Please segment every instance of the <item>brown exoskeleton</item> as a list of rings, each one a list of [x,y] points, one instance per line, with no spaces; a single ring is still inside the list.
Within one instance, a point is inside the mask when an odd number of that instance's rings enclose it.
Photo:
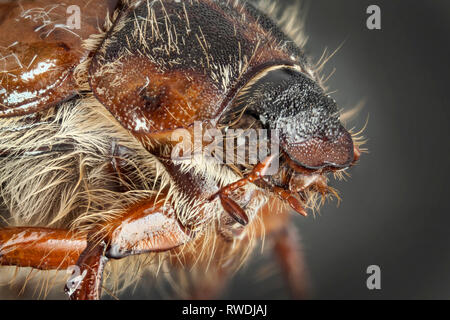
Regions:
[[[165,1],[101,1],[75,0],[70,2],[80,8],[80,29],[69,28],[65,23],[67,5],[49,0],[11,1],[0,6],[0,211],[9,225],[0,230],[0,265],[50,270],[77,266],[80,278],[66,289],[72,299],[100,299],[103,271],[108,261],[123,261],[139,255],[153,258],[151,265],[166,264],[196,279],[190,297],[205,297],[219,288],[222,281],[243,262],[259,238],[270,236],[294,296],[301,297],[305,294],[303,263],[289,213],[293,209],[305,216],[320,194],[324,197],[336,191],[327,186],[327,174],[342,172],[358,160],[360,153],[356,142],[341,123],[335,101],[325,94],[322,82],[300,48],[262,10],[263,6],[241,1],[209,0]],[[258,163],[240,162],[219,162],[210,157],[173,157],[180,142],[178,130],[183,130],[194,142],[196,123],[201,123],[203,132],[212,129],[224,134],[232,130],[267,130],[277,152],[259,159]],[[118,263],[122,273],[131,273],[128,264]],[[201,140],[201,149],[210,143]]]

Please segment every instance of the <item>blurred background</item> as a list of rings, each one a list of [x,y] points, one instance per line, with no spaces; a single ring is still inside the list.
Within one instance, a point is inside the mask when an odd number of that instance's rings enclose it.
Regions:
[[[307,54],[316,62],[326,48],[332,51],[343,45],[325,67],[326,75],[336,69],[328,84],[339,105],[348,110],[365,100],[364,109],[346,126],[361,129],[369,116],[368,124],[364,134],[368,139],[367,147],[371,152],[362,156],[359,164],[350,170],[352,177],[346,181],[330,183],[340,191],[343,200],[338,208],[335,201],[327,204],[316,217],[294,217],[301,236],[312,289],[311,299],[450,299],[450,204],[447,193],[449,153],[449,91],[448,87],[450,47],[450,2],[437,0],[386,0],[382,1],[348,0],[315,0],[305,2],[307,7],[306,34],[309,38],[306,48]],[[222,296],[223,299],[287,299],[289,296],[280,272],[274,265],[272,256],[261,257],[257,250],[251,263],[238,273]],[[120,295],[120,299],[148,299],[157,297],[150,278]],[[374,3],[381,8],[381,30],[367,30],[366,25],[366,8]],[[366,268],[371,265],[378,265],[381,269],[381,290],[368,290]],[[298,1],[278,1],[283,7]]]

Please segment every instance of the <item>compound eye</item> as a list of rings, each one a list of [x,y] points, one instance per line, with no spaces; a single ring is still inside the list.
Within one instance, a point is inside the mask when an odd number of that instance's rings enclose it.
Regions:
[[[340,168],[348,167],[353,162],[355,158],[353,141],[351,136],[342,125],[337,133],[334,137],[319,136],[318,135],[298,143],[292,142],[287,143],[285,139],[282,139],[281,146],[283,150],[289,158],[290,162],[294,167],[298,166],[309,169],[320,169],[325,167]]]

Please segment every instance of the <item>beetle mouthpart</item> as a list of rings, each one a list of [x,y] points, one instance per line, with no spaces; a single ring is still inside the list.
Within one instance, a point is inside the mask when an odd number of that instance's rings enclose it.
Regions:
[[[328,185],[328,181],[327,174],[333,171],[338,178],[342,174],[342,170],[330,168],[322,168],[317,170],[305,168],[297,165],[285,154],[282,159],[283,164],[275,175],[265,180],[266,184],[269,186],[269,190],[273,191],[277,196],[288,203],[294,210],[306,217],[306,208],[316,209],[319,203],[323,204],[325,200],[328,196],[332,195],[339,199],[338,192]]]
[[[328,193],[328,189],[327,180],[325,176],[321,174],[317,173],[307,174],[295,173],[297,174],[293,174],[289,182],[289,191],[298,193],[303,192],[309,188],[316,188],[319,193],[324,194]]]
[[[361,153],[360,148],[359,150],[358,146],[354,145],[354,158],[352,164],[353,165],[360,159]]]
[[[295,211],[304,216],[307,217],[308,215],[301,202],[294,194],[292,191],[283,189],[284,188],[276,187],[277,186],[273,187],[273,192],[283,200],[285,200]]]
[[[243,209],[233,200],[227,196],[223,194],[218,195],[220,196],[221,203],[224,209],[235,221],[244,226],[245,226],[249,223],[249,219],[247,215]]]
[[[228,197],[231,192],[249,183],[262,182],[262,184],[268,186],[270,190],[280,198],[285,201],[297,212],[306,217],[307,214],[300,199],[298,199],[295,193],[280,187],[268,184],[264,177],[276,156],[273,155],[268,157],[263,161],[259,163],[253,168],[252,172],[242,179],[223,188],[217,193],[211,197],[211,200],[219,196],[224,210],[235,220],[239,223],[245,226],[249,221],[248,217],[242,208],[238,204]]]

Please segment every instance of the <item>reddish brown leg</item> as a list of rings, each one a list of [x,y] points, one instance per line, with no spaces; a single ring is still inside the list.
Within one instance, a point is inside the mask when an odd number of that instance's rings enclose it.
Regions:
[[[65,269],[75,264],[80,254],[87,247],[86,239],[78,236],[66,230],[34,227],[16,227],[0,229],[0,265],[5,265],[25,267],[30,267],[43,270],[60,269]]]
[[[109,258],[114,259],[120,259],[127,256],[151,252],[167,251],[181,245],[190,240],[190,236],[181,226],[175,216],[172,207],[163,205],[163,201],[156,202],[152,199],[131,207],[120,217],[103,225],[100,232],[96,233],[77,262],[78,270],[82,278],[80,284],[75,290],[66,287],[66,291],[73,294],[69,298],[77,300],[84,300],[99,299],[101,295],[102,278],[104,267]]]
[[[273,159],[273,156],[270,156],[260,163],[255,166],[251,173],[247,176],[223,188],[209,199],[212,200],[218,196],[224,209],[232,218],[243,226],[247,225],[249,221],[248,217],[243,209],[233,200],[229,196],[232,192],[239,188],[244,186],[249,183],[252,183],[262,178],[269,167]]]
[[[245,226],[247,225],[249,221],[248,217],[243,209],[233,200],[227,195],[223,194],[219,194],[222,206],[227,213],[236,221],[242,225]]]
[[[192,238],[187,231],[182,228],[175,215],[172,207],[163,204],[163,202],[150,199],[134,206],[125,211],[122,216],[99,226],[98,232],[93,233],[89,240],[65,230],[60,230],[45,228],[23,227],[0,229],[0,265],[12,265],[22,267],[31,267],[44,270],[53,269],[66,269],[70,266],[77,266],[80,277],[76,287],[65,288],[72,299],[100,299],[101,291],[103,270],[108,258],[118,259],[131,255],[159,251],[166,251],[181,245]]]
[[[307,214],[301,203],[294,195],[291,191],[282,189],[282,188],[277,187],[273,187],[273,192],[283,200],[287,201],[290,206],[297,212],[306,217],[308,215]]]
[[[76,265],[78,266],[79,270],[73,270],[78,272],[81,277],[75,288],[69,288],[66,283],[65,291],[69,294],[71,300],[97,300],[101,298],[102,281],[104,268],[108,260],[105,256],[106,245],[103,241],[99,243],[92,241],[88,245],[79,258]]]
[[[277,257],[292,296],[295,299],[306,299],[308,296],[308,278],[304,261],[300,240],[295,227],[291,225],[287,225],[286,227],[275,234],[274,252]]]
[[[270,156],[263,161],[259,163],[255,166],[250,174],[243,178],[221,189],[217,194],[213,196],[213,198],[219,195],[230,195],[234,191],[239,188],[249,183],[253,183],[263,177],[270,166],[270,165],[273,160],[274,156]]]
[[[248,224],[249,220],[244,210],[234,201],[228,196],[237,189],[249,183],[253,183],[263,178],[268,169],[269,168],[274,156],[270,156],[262,162],[257,164],[249,175],[223,188],[217,193],[211,197],[211,200],[219,196],[224,209],[231,217],[244,226]],[[283,200],[287,201],[294,210],[304,216],[308,216],[300,201],[296,198],[292,192],[278,187],[272,187],[272,191]]]

